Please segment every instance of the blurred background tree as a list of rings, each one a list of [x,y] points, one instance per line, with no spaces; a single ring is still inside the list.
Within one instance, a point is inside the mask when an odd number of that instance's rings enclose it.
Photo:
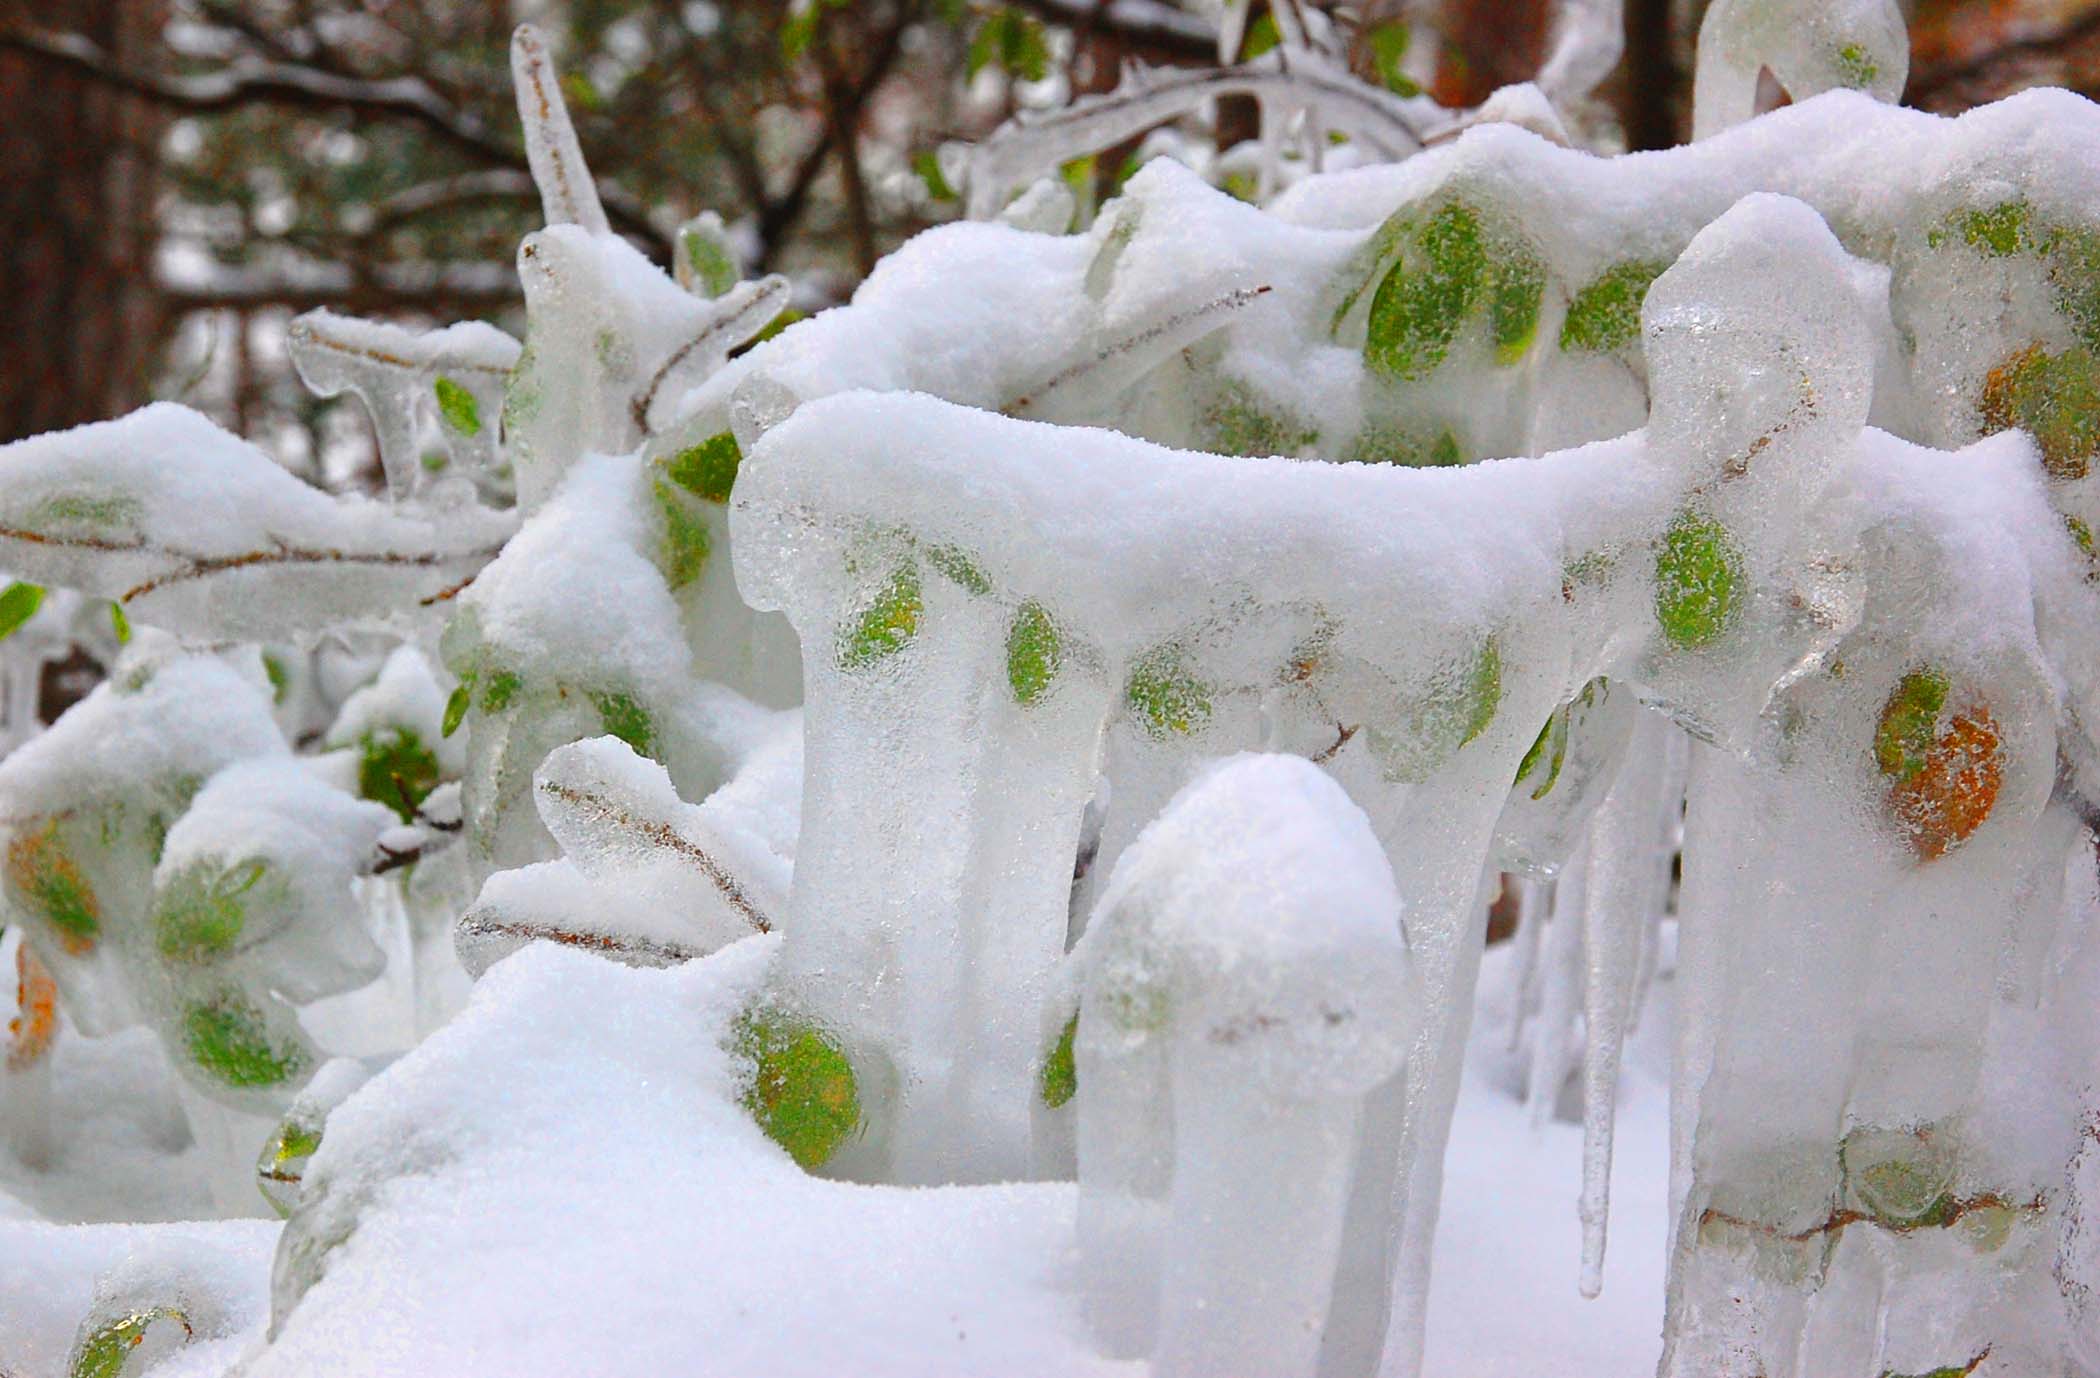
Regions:
[[[507,52],[511,28],[530,19],[550,34],[581,140],[615,226],[661,262],[679,221],[711,208],[730,225],[748,269],[790,272],[805,311],[843,299],[880,256],[920,228],[958,213],[934,152],[943,141],[980,137],[1013,111],[1112,87],[1123,63],[1218,63],[1216,0],[942,0],[0,0],[0,319],[0,441],[115,414],[158,396],[181,398],[258,441],[294,470],[333,484],[373,483],[371,444],[357,409],[307,395],[287,366],[282,339],[291,316],[315,306],[426,325],[476,316],[521,331],[514,244],[540,221],[512,103]],[[1554,0],[1308,0],[1348,35],[1359,74],[1460,107],[1538,71],[1552,33]],[[2100,0],[1914,0],[1911,102],[1949,113],[2035,83],[2100,90]],[[1598,96],[1606,146],[1662,147],[1685,137],[1692,47],[1704,0],[1625,0],[1626,52]],[[1251,110],[1223,101],[1208,132],[1221,146],[1255,134]],[[1265,0],[1253,0],[1241,56],[1274,40]],[[1103,181],[1124,169],[1121,151],[1098,160]]]

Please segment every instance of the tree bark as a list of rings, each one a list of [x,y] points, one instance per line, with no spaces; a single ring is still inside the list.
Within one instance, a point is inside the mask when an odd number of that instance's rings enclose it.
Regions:
[[[21,54],[0,52],[0,125],[12,133],[0,142],[0,223],[6,246],[0,267],[0,442],[104,417],[146,401],[157,343],[165,331],[164,307],[152,283],[157,149],[165,117],[135,98]],[[0,0],[0,23],[63,24],[134,64],[150,68],[158,59],[165,0]]]

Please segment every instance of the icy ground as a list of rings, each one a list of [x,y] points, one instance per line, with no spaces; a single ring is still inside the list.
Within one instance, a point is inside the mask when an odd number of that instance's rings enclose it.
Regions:
[[[366,1372],[755,1374],[918,1373],[937,1354],[945,1374],[1142,1374],[1143,1365],[1094,1359],[1069,1288],[1075,1186],[1060,1184],[919,1191],[850,1187],[800,1177],[709,1085],[726,1069],[691,1052],[713,1007],[753,977],[766,955],[759,939],[712,961],[669,971],[635,971],[569,952],[536,947],[490,973],[470,1010],[388,1080],[391,1105],[355,1102],[363,1128],[393,1135],[392,1122],[430,1119],[419,1107],[458,1099],[492,1041],[504,1045],[517,1073],[432,1134],[454,1156],[396,1184],[385,1212],[344,1250],[344,1278],[319,1285],[256,1375]],[[1601,1300],[1578,1297],[1580,1126],[1556,1119],[1535,1139],[1522,1103],[1523,1055],[1508,1052],[1509,946],[1488,953],[1466,1084],[1452,1134],[1428,1339],[1428,1378],[1623,1378],[1652,1372],[1659,1349],[1666,1191],[1668,979],[1660,979],[1623,1077],[1611,1251]],[[119,1263],[208,1254],[229,1334],[175,1353],[150,1371],[158,1378],[217,1375],[262,1338],[277,1225],[264,1222],[51,1225],[34,1218],[92,1219],[97,1211],[150,1219],[204,1211],[205,1192],[186,1163],[167,1069],[153,1040],[138,1031],[100,1042],[68,1037],[60,1043],[59,1166],[40,1174],[0,1155],[0,1374],[56,1378],[100,1276]],[[870,1367],[871,1346],[899,1366]]]

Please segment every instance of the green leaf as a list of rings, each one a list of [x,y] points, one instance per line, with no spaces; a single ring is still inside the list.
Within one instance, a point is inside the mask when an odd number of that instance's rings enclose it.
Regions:
[[[1213,453],[1241,456],[1293,456],[1317,443],[1320,431],[1293,411],[1259,394],[1252,386],[1236,378],[1220,378],[1216,388],[1199,403],[1202,447]]]
[[[1007,675],[1016,702],[1024,706],[1034,703],[1048,690],[1062,665],[1063,651],[1061,635],[1046,610],[1038,603],[1031,600],[1020,607],[1009,629],[1006,644]]]
[[[45,595],[45,589],[41,586],[24,582],[14,582],[0,593],[0,640],[9,636],[26,624],[38,611]]]
[[[225,1085],[238,1088],[257,1088],[279,1085],[300,1075],[311,1061],[305,1049],[294,1042],[273,1040],[260,1011],[240,993],[229,990],[209,1001],[192,1004],[182,1018],[184,1045],[195,1065]]]
[[[1499,256],[1495,263],[1489,308],[1491,329],[1496,348],[1496,363],[1506,366],[1516,363],[1528,352],[1536,338],[1545,285],[1545,267],[1541,258],[1526,245],[1515,245]]]
[[[273,703],[279,705],[283,704],[289,689],[289,673],[283,661],[274,654],[263,653],[262,662],[266,678],[271,687]]]
[[[101,912],[95,889],[60,841],[58,821],[54,819],[41,829],[21,832],[7,844],[4,876],[13,901],[53,926],[61,949],[77,957],[92,950],[99,936]]]
[[[1250,61],[1279,46],[1281,35],[1272,10],[1265,10],[1246,30],[1240,56],[1241,61]]]
[[[731,494],[741,462],[741,450],[733,432],[725,430],[675,453],[666,464],[666,474],[671,480],[695,495],[711,502],[726,503]]]
[[[365,798],[388,806],[406,822],[413,821],[417,807],[440,782],[441,772],[434,752],[422,743],[418,733],[407,727],[393,726],[366,731],[359,739],[359,792]]]
[[[270,868],[261,858],[252,858],[229,867],[207,860],[185,868],[168,882],[154,911],[156,946],[161,957],[174,961],[196,963],[220,959],[231,952],[245,926],[247,911],[245,897],[264,877]]]
[[[1554,788],[1564,763],[1569,731],[1570,705],[1563,705],[1550,716],[1520,763],[1514,782],[1519,785],[1543,769],[1543,776],[1528,796],[1535,801],[1543,799]]]
[[[1153,650],[1134,664],[1127,681],[1125,697],[1145,732],[1156,738],[1190,734],[1202,728],[1212,712],[1211,688],[1187,668],[1185,652],[1171,645]]]
[[[2023,200],[2010,200],[1987,208],[1959,213],[1955,218],[1958,231],[1966,244],[1982,251],[1987,257],[2005,257],[2018,253],[2027,242],[2032,208]]]
[[[441,418],[449,429],[463,436],[471,437],[479,435],[482,428],[477,399],[467,388],[447,376],[440,375],[435,379],[434,390]]]
[[[73,1359],[68,1378],[119,1378],[130,1356],[142,1343],[150,1326],[161,1320],[173,1321],[182,1328],[186,1341],[193,1333],[186,1315],[176,1308],[161,1306],[134,1311],[101,1327],[88,1336]]]
[[[1978,403],[1978,421],[1984,435],[2015,427],[2028,431],[2039,448],[2045,472],[2054,480],[2076,480],[2085,476],[2100,445],[2100,360],[2082,344],[2052,355],[2032,344],[2003,360],[1986,375]]]
[[[808,313],[790,305],[784,308],[753,336],[746,348],[753,347],[773,338],[790,326],[808,318]]]
[[[928,547],[925,552],[928,562],[936,571],[957,584],[972,595],[982,596],[990,592],[992,587],[990,579],[960,548],[950,545]]]
[[[1072,194],[1076,206],[1084,207],[1090,204],[1095,180],[1096,156],[1090,154],[1083,157],[1070,160],[1060,165],[1059,174],[1061,179]]]
[[[711,549],[711,539],[706,523],[698,513],[689,509],[690,500],[678,486],[659,478],[653,483],[652,488],[664,526],[658,545],[657,562],[670,588],[676,590],[689,584],[701,573]]]
[[[1641,260],[1622,262],[1604,271],[1576,294],[1563,321],[1558,346],[1565,352],[1606,352],[1621,349],[1639,338],[1641,308],[1649,286],[1669,265],[1655,261]]]
[[[694,280],[707,298],[718,298],[734,287],[742,275],[730,246],[715,235],[705,232],[700,227],[688,225],[679,230],[679,240]]]
[[[654,755],[655,746],[653,721],[647,710],[632,696],[623,692],[593,692],[590,697],[599,714],[603,728],[609,734],[627,743],[639,755],[647,757]]]
[[[1924,769],[1938,733],[1938,720],[1951,690],[1951,681],[1945,673],[1930,667],[1911,671],[1904,675],[1889,695],[1879,716],[1874,741],[1875,761],[1881,772],[1899,783],[1910,779]]]
[[[120,646],[128,644],[131,638],[131,629],[127,615],[120,601],[112,600],[109,604],[109,609],[113,632]]]
[[[958,199],[958,194],[945,177],[935,150],[925,149],[914,154],[912,162],[913,169],[925,186],[930,197],[937,201],[950,201]]]
[[[752,1077],[741,1101],[765,1134],[784,1149],[804,1170],[813,1170],[829,1160],[841,1145],[861,1128],[861,1111],[854,1072],[840,1045],[815,1026],[773,1014],[746,1014],[737,1021],[733,1034],[733,1049],[752,1064]]]
[[[1726,529],[1710,518],[1689,510],[1679,515],[1664,536],[1656,561],[1654,603],[1656,615],[1669,644],[1682,650],[1701,647],[1721,637],[1739,613],[1744,598],[1742,560]]]
[[[1050,51],[1042,25],[1031,16],[1009,7],[997,10],[986,16],[972,40],[966,58],[966,75],[972,79],[987,65],[996,65],[1014,77],[1029,81],[1042,81],[1049,73]]]
[[[441,723],[441,735],[446,738],[451,737],[461,725],[471,705],[474,676],[470,673],[461,679],[448,698]]]
[[[1840,46],[1835,55],[1835,65],[1843,85],[1853,89],[1868,89],[1879,75],[1880,68],[1862,44],[1853,42]]]
[[[1488,261],[1478,214],[1462,202],[1451,202],[1433,214],[1414,237],[1417,262],[1412,268],[1404,259],[1392,266],[1374,294],[1367,324],[1365,360],[1373,372],[1399,379],[1420,378],[1443,362],[1453,338],[1478,301],[1487,275]]]
[[[1076,1013],[1066,1024],[1059,1038],[1042,1065],[1039,1081],[1039,1093],[1044,1104],[1053,1109],[1061,1107],[1069,1102],[1076,1093],[1077,1080],[1075,1046],[1077,1018]]]
[[[492,714],[504,711],[522,686],[522,679],[518,673],[508,670],[497,670],[491,674],[483,687],[481,705],[483,712]]]
[[[920,579],[915,565],[907,561],[896,567],[870,606],[849,623],[838,652],[841,665],[854,669],[867,667],[901,650],[916,634],[923,607]]]
[[[1410,30],[1407,21],[1393,20],[1375,26],[1368,31],[1367,36],[1374,66],[1382,82],[1396,94],[1408,97],[1421,95],[1421,87],[1401,70],[1401,64],[1410,44]]]

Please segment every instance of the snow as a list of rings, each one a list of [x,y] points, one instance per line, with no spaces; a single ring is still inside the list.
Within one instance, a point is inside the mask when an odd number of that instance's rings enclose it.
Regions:
[[[446,1141],[445,1161],[397,1180],[270,1351],[261,1354],[276,1223],[61,1226],[0,1219],[0,1365],[23,1378],[55,1378],[99,1277],[135,1248],[233,1257],[225,1298],[239,1319],[234,1339],[148,1370],[151,1378],[213,1373],[243,1354],[246,1374],[502,1373],[869,1374],[921,1375],[935,1355],[943,1373],[1143,1374],[1145,1364],[1095,1360],[1069,1292],[1077,1189],[1068,1182],[895,1193],[802,1177],[724,1101],[732,1070],[712,1049],[721,1009],[754,981],[768,958],[761,939],[708,962],[650,974],[540,945],[498,966],[477,990],[473,1011],[328,1121],[327,1162],[378,1172],[421,1160],[417,1142]],[[1598,1302],[1578,1296],[1580,1128],[1558,1119],[1534,1130],[1514,1093],[1522,1067],[1503,1050],[1512,952],[1488,953],[1478,1027],[1452,1129],[1425,1378],[1613,1378],[1650,1369],[1658,1352],[1666,1207],[1667,979],[1660,983],[1623,1077],[1614,1183],[1615,1244]],[[101,1181],[166,1181],[180,1160],[142,1144],[120,1176],[69,1149],[64,1170],[97,1203],[138,1218],[153,1208],[108,1197]],[[65,1084],[102,1087],[112,1111],[141,1095],[76,1073]],[[91,1125],[82,1107],[65,1110],[66,1124]],[[479,1072],[493,1055],[507,1070],[495,1079]],[[107,1044],[62,1042],[74,1057]]]
[[[21,577],[121,600],[139,620],[206,638],[287,638],[345,621],[406,622],[421,614],[421,601],[470,574],[509,532],[508,516],[470,509],[436,517],[403,513],[367,498],[330,496],[294,478],[257,449],[179,404],[158,403],[117,421],[93,423],[0,446],[9,481],[0,505],[0,542],[8,567]]]

